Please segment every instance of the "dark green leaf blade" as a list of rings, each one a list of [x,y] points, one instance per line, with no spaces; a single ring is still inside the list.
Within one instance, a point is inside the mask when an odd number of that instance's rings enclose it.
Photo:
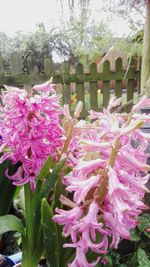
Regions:
[[[54,211],[56,207],[61,208],[62,204],[61,205],[60,199],[59,201],[61,195],[66,195],[67,191],[65,191],[65,186],[63,185],[61,177],[59,176],[57,181],[55,185],[54,192],[53,201],[51,206],[52,206],[53,211]]]
[[[43,181],[46,177],[48,175],[49,171],[52,166],[53,163],[51,155],[50,155],[44,164],[40,171],[38,175],[38,178]]]
[[[55,183],[59,177],[61,171],[64,166],[64,165],[66,161],[66,159],[62,159],[64,160],[59,161],[55,166],[52,172],[53,173],[50,173],[42,187],[41,192],[41,198],[43,199],[44,197],[47,198],[52,188],[54,187]]]
[[[58,240],[58,236],[56,224],[52,219],[53,215],[52,210],[46,199],[45,198],[42,200],[41,211],[41,222],[43,230],[43,239],[46,255],[48,261],[51,267],[59,267],[59,255]]]

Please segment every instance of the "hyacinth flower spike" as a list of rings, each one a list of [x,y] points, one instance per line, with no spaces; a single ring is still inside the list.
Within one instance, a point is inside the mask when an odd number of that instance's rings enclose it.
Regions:
[[[130,239],[130,230],[135,228],[139,222],[138,217],[142,211],[148,208],[143,201],[144,194],[148,191],[146,184],[149,179],[148,172],[150,168],[146,163],[149,156],[146,152],[149,136],[144,135],[139,128],[150,119],[146,116],[141,116],[137,111],[144,106],[150,104],[150,100],[144,97],[132,110],[129,114],[123,114],[111,113],[112,108],[120,104],[120,100],[112,100],[107,109],[102,113],[90,111],[90,119],[97,119],[89,125],[88,121],[85,126],[86,131],[79,127],[78,131],[74,132],[75,147],[78,160],[74,162],[73,169],[70,173],[63,177],[63,181],[66,186],[67,191],[72,194],[72,198],[77,208],[82,211],[79,215],[74,213],[72,226],[67,219],[67,214],[70,210],[74,211],[75,207],[68,206],[69,210],[62,209],[56,210],[56,214],[53,219],[59,224],[64,224],[64,230],[69,224],[69,230],[66,235],[70,234],[71,242],[64,245],[64,247],[72,247],[76,249],[76,255],[74,261],[67,266],[75,267],[92,266],[96,266],[97,262],[104,262],[104,256],[106,258],[109,248],[117,248],[121,239]],[[90,251],[99,254],[95,262],[89,263],[87,257]],[[64,214],[66,214],[65,220],[60,220],[59,214]],[[71,150],[74,153],[72,142]],[[136,146],[131,145],[136,142]]]

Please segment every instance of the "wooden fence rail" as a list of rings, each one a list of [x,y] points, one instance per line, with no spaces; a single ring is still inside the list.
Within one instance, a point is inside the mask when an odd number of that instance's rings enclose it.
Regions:
[[[32,85],[44,82],[53,76],[53,81],[56,85],[56,89],[62,94],[62,102],[70,105],[71,109],[74,109],[76,102],[80,100],[83,101],[84,106],[82,114],[81,114],[83,118],[85,118],[89,109],[98,110],[102,108],[107,106],[111,95],[115,95],[117,97],[125,96],[124,103],[133,99],[134,95],[139,93],[140,83],[140,70],[138,70],[132,65],[132,61],[127,71],[122,68],[122,59],[117,57],[115,64],[116,68],[114,72],[110,70],[110,64],[108,60],[103,63],[103,72],[99,73],[97,71],[97,67],[95,63],[91,64],[88,71],[84,71],[83,65],[79,64],[74,67],[66,64],[62,64],[59,71],[54,70],[54,65],[50,57],[44,60],[44,68],[42,72],[34,65],[32,61],[28,62],[28,71],[23,71],[21,57],[18,53],[13,53],[11,57],[11,65],[10,69],[5,70],[2,58],[0,56],[0,89],[4,84],[22,87],[25,85]]]

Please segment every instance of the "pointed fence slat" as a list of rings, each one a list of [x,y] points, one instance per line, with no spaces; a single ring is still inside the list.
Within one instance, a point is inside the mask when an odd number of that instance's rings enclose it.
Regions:
[[[110,99],[110,80],[106,77],[104,81],[103,82],[103,105],[105,108],[108,104]],[[106,74],[110,74],[110,63],[109,61],[105,61],[103,65],[103,73]]]
[[[63,88],[62,90],[63,94],[63,104],[68,104],[70,108],[71,102],[71,95],[70,88],[70,84],[66,83],[65,79],[63,77],[66,75],[64,74],[69,75],[69,66],[70,65],[66,64],[62,67],[64,67],[63,71],[65,72],[63,74],[62,72]]]
[[[115,82],[115,95],[118,99],[119,98],[122,96],[122,79],[120,80],[121,79],[117,79]],[[122,71],[122,60],[121,58],[117,58],[115,62],[115,69],[117,73],[121,73]]]
[[[85,115],[85,93],[84,82],[82,82],[77,84],[76,83],[76,88],[77,102],[82,101],[83,103],[83,109],[80,115],[82,117],[86,116]],[[83,75],[84,73],[83,65],[79,63],[78,65],[77,63],[76,70],[76,74],[78,74]]]
[[[133,78],[128,79],[127,84],[127,102],[131,101],[134,97],[134,89],[135,85],[134,87],[135,82],[134,75],[132,76]],[[129,69],[128,71],[133,74],[134,74],[135,70],[133,63],[133,61],[131,60]],[[128,113],[130,111],[133,105],[133,104],[132,102],[128,104],[127,109]]]
[[[69,104],[73,112],[76,103],[71,104],[71,91],[73,88],[73,96],[77,97],[77,101],[83,101],[83,107],[82,118],[86,117],[88,109],[101,110],[102,106],[106,107],[108,105],[111,94],[115,94],[118,98],[122,96],[124,87],[127,96],[126,101],[130,101],[134,96],[135,87],[138,94],[141,92],[138,90],[137,83],[139,86],[140,74],[140,70],[135,69],[132,63],[126,72],[126,70],[122,68],[122,62],[121,58],[116,58],[116,67],[115,71],[110,71],[110,64],[107,60],[103,64],[103,72],[98,74],[96,64],[91,64],[89,72],[84,72],[82,63],[76,66],[76,71],[70,72],[70,66],[64,62],[60,66],[60,71],[56,73],[54,69],[55,65],[52,61],[51,57],[44,59],[44,70],[40,71],[37,64],[36,60],[30,56],[27,60],[26,64],[28,71],[24,71],[22,68],[22,59],[20,55],[14,52],[11,56],[11,74],[9,66],[3,65],[3,61],[0,55],[0,87],[3,87],[3,84],[18,86],[22,88],[26,85],[32,85],[44,82],[44,81],[49,80],[52,75],[53,77],[53,83],[62,87],[62,104]],[[98,86],[98,82],[102,82],[103,86],[102,90],[102,94],[99,95]],[[121,86],[123,81],[125,87]]]
[[[97,111],[98,109],[98,103],[97,88],[98,90],[97,85],[97,81],[94,81],[90,83],[90,90],[89,88],[90,94],[90,108],[93,110]],[[90,66],[90,73],[94,75],[95,74],[97,74],[97,67],[95,63],[92,63]]]

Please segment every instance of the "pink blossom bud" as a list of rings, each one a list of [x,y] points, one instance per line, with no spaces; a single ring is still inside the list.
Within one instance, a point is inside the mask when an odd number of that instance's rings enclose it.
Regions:
[[[83,102],[81,101],[79,101],[77,105],[74,113],[74,117],[77,119],[80,115],[81,112],[83,108]]]

